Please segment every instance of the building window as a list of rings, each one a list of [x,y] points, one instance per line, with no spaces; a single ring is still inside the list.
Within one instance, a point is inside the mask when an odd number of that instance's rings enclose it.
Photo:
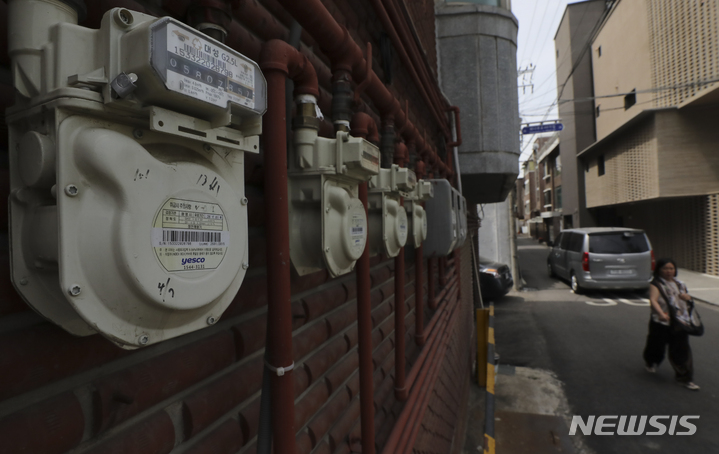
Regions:
[[[561,175],[561,170],[562,166],[561,165],[561,157],[559,156],[557,156],[555,160],[555,175]]]
[[[552,203],[552,196],[551,189],[547,189],[544,193],[544,206],[547,207],[551,207]]]
[[[624,97],[624,109],[626,110],[636,104],[636,89],[633,89],[631,92]]]
[[[550,176],[550,169],[549,162],[545,160],[543,164],[544,176],[546,178]]]
[[[555,188],[555,201],[556,203],[555,210],[562,208],[562,187],[560,186]]]
[[[598,158],[598,176],[601,176],[605,174],[605,160],[603,155],[600,155]]]
[[[597,105],[595,109],[595,116],[598,118],[600,115],[600,105]]]

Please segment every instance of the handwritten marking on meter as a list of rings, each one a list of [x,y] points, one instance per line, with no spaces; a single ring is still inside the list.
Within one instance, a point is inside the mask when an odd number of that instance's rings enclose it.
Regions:
[[[219,204],[180,199],[170,198],[158,211],[153,224],[152,233],[152,246],[158,259],[164,268],[170,272],[204,270],[210,270],[218,268],[226,253],[229,245],[230,235],[225,214]]]
[[[255,68],[250,62],[239,55],[228,51],[173,23],[166,23],[167,41],[167,53],[166,84],[169,89],[225,108],[230,101],[251,108],[255,108]]]
[[[365,216],[356,214],[352,216],[350,223],[350,240],[352,249],[356,252],[361,253],[364,249],[365,245],[366,233],[366,220]]]

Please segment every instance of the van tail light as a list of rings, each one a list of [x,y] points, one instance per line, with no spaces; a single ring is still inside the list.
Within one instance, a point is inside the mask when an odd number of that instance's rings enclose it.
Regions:
[[[582,267],[583,271],[588,272],[590,271],[589,266],[589,256],[588,252],[584,252],[582,258]]]
[[[655,255],[652,249],[651,254],[651,270],[654,271],[655,271],[656,263]]]

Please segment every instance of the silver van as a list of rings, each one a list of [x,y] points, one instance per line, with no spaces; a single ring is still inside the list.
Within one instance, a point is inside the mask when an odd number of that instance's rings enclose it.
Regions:
[[[648,238],[643,230],[624,228],[576,228],[562,231],[557,238],[547,259],[549,276],[557,276],[570,281],[572,290],[577,293],[590,289],[632,290],[646,290],[651,282],[655,262],[655,258]]]

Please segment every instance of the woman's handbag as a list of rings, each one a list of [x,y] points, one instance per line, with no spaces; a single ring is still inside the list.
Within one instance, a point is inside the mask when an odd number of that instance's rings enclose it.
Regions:
[[[696,336],[702,336],[704,333],[704,326],[698,313],[693,300],[685,302],[687,303],[687,309],[689,317],[689,321],[682,320],[676,317],[676,308],[670,305],[670,314],[672,319],[672,323],[675,327],[675,328],[685,332],[689,335]]]
[[[676,330],[684,332],[692,336],[702,336],[704,333],[704,326],[697,310],[693,299],[686,301],[688,317],[688,321],[678,318],[676,314],[677,310],[676,307],[671,304],[667,304],[669,311],[671,320],[671,324]],[[663,288],[661,286],[657,286],[665,301],[669,302],[670,300],[665,293]],[[684,288],[684,292],[686,292],[686,288]]]

